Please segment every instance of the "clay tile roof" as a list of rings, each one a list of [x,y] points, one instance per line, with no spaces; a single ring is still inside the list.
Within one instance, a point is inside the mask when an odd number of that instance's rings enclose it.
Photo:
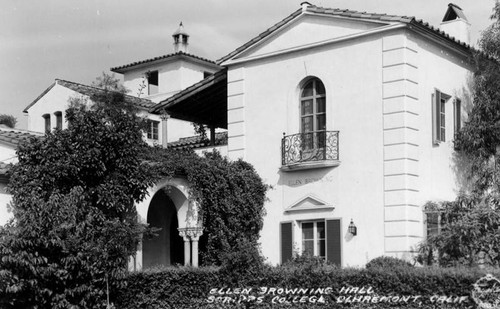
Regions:
[[[165,60],[171,58],[178,57],[182,57],[191,58],[196,60],[200,60],[207,63],[213,65],[217,65],[214,61],[194,55],[180,51],[178,52],[160,56],[157,57],[144,60],[138,61],[128,64],[116,67],[111,68],[110,70],[117,73],[122,73],[126,71],[130,68],[141,65],[153,62]]]
[[[306,12],[340,16],[350,18],[376,20],[391,22],[399,22],[414,25],[421,26],[459,45],[463,48],[470,49],[471,46],[452,37],[451,37],[438,29],[421,20],[416,20],[414,17],[384,14],[370,13],[340,9],[324,8],[311,5],[306,8]],[[302,9],[299,9],[287,17],[248,42],[244,44],[225,56],[216,61],[220,64],[230,59],[259,41],[260,41],[303,13]],[[450,4],[450,8],[454,10],[458,15],[462,16],[463,12],[458,8],[457,10],[456,5]]]
[[[0,128],[0,143],[3,143],[11,146],[16,147],[21,143],[30,139],[31,138],[43,138],[43,134],[37,133],[21,130],[6,128]]]
[[[192,136],[188,137],[182,138],[175,142],[168,143],[168,147],[174,149],[189,149],[187,148],[193,149],[211,146],[209,140],[204,140],[199,136]],[[213,146],[227,145],[227,132],[217,132],[215,138],[215,145]]]
[[[56,82],[61,85],[65,87],[73,90],[84,95],[90,96],[97,95],[104,92],[105,90],[91,86],[81,84],[64,80],[57,79]],[[148,109],[155,105],[155,103],[147,99],[139,98],[134,96],[128,95],[124,96],[126,102],[131,103],[141,108]]]
[[[90,96],[96,95],[105,91],[105,90],[91,86],[65,80],[60,79],[56,79],[55,83],[54,83],[43,92],[31,103],[22,111],[27,113],[29,108],[33,106],[39,100],[49,91],[57,84],[72,90],[79,93],[83,95]],[[140,98],[128,95],[123,96],[127,102],[135,105],[142,109],[148,109],[154,106],[155,103],[147,99]]]

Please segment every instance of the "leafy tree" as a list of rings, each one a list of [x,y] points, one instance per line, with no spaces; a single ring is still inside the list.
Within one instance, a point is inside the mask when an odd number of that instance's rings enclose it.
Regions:
[[[0,117],[0,124],[3,124],[10,128],[15,128],[16,124],[17,124],[17,120],[14,116],[5,114],[1,114]]]
[[[468,119],[456,137],[455,142],[457,162],[461,163],[468,185],[455,201],[440,203],[428,203],[427,210],[440,213],[440,224],[442,228],[439,234],[430,236],[427,242],[420,247],[421,261],[432,262],[436,260],[443,265],[460,264],[474,265],[483,263],[496,266],[500,265],[500,189],[500,170],[498,166],[500,162],[500,31],[500,2],[497,1],[493,10],[493,24],[483,32],[479,43],[480,51],[473,51],[473,61],[476,66],[473,78],[473,106],[468,115]]]
[[[12,170],[9,189],[13,197],[14,220],[0,230],[0,307],[13,308],[77,308],[104,308],[108,291],[119,283],[118,279],[124,275],[129,256],[135,253],[138,238],[143,229],[138,223],[136,210],[134,204],[144,198],[147,189],[153,182],[148,166],[140,160],[140,155],[146,146],[142,140],[141,123],[133,106],[124,101],[123,93],[106,90],[91,97],[92,105],[74,103],[66,112],[66,117],[70,125],[67,130],[57,130],[46,135],[44,139],[32,139],[24,145],[20,145],[17,153],[19,162]],[[108,89],[117,90],[112,81]]]

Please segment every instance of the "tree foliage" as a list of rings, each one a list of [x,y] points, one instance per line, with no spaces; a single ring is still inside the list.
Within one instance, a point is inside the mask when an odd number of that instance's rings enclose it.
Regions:
[[[465,169],[464,173],[469,185],[454,202],[428,203],[427,211],[440,213],[439,223],[442,227],[439,234],[429,236],[427,242],[420,247],[420,260],[428,262],[437,261],[443,265],[461,264],[472,265],[483,264],[499,266],[500,260],[500,190],[500,75],[500,3],[497,1],[493,10],[493,24],[483,32],[479,43],[480,51],[473,51],[473,61],[476,66],[472,81],[473,105],[467,120],[455,139],[457,161],[467,163],[460,166]]]
[[[1,114],[0,117],[0,124],[6,125],[7,127],[11,128],[15,128],[16,124],[17,124],[17,120],[14,116],[5,114]]]
[[[19,163],[13,167],[9,187],[13,200],[12,204],[14,220],[0,230],[0,307],[22,308],[36,306],[40,308],[70,308],[74,306],[89,308],[105,307],[108,288],[112,287],[124,273],[129,256],[135,253],[138,238],[142,228],[138,223],[134,204],[144,198],[147,188],[153,183],[148,166],[141,161],[140,156],[146,146],[142,140],[141,119],[137,117],[135,109],[123,100],[123,93],[112,91],[102,91],[91,98],[92,104],[73,104],[66,112],[66,118],[70,124],[66,130],[57,130],[41,139],[34,138],[24,145],[20,145],[17,152]]]
[[[429,236],[428,243],[422,247],[422,262],[429,264],[438,261],[440,265],[447,266],[465,265],[470,266],[480,265],[487,266],[500,266],[500,200],[492,196],[488,196],[481,200],[471,195],[460,195],[455,201],[438,204],[436,203],[429,203],[426,205],[427,211],[440,211],[440,219],[442,227],[440,232]]]

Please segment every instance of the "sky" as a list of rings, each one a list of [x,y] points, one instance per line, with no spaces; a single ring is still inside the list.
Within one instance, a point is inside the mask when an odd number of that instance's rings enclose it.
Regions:
[[[185,0],[181,1],[167,0],[147,0],[143,1],[117,0],[0,0],[2,7],[0,14],[0,114],[11,114],[17,118],[19,129],[27,129],[27,116],[22,111],[58,78],[85,84],[89,84],[104,72],[109,73],[109,68],[174,52],[172,35],[181,21],[190,36],[190,53],[213,60],[221,58],[300,8],[301,0]],[[490,17],[495,0],[308,0],[312,4],[322,7],[411,16],[421,19],[435,26],[439,25],[450,1],[460,6],[471,24],[472,44],[476,43],[482,31],[491,24]]]

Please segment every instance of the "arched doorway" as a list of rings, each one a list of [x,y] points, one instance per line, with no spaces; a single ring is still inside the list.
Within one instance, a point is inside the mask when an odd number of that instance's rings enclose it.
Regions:
[[[180,264],[181,266],[184,262],[183,238],[179,235],[178,228],[179,226],[177,210],[173,201],[164,190],[159,190],[153,197],[149,205],[147,215],[147,222],[151,227],[162,228],[157,232],[158,236],[143,239],[143,268],[161,265],[166,266]]]

